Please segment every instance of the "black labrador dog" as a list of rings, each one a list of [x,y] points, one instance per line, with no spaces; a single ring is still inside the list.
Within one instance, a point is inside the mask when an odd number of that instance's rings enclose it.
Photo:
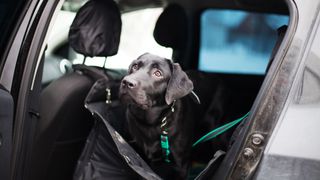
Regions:
[[[188,95],[192,93],[193,88],[193,84],[185,72],[181,69],[180,65],[169,60],[152,54],[147,53],[142,55],[129,66],[128,75],[124,77],[121,83],[119,94],[121,102],[127,105],[127,116],[129,133],[134,141],[136,149],[143,154],[145,159],[150,165],[153,170],[165,179],[186,179],[189,166],[194,131],[195,133],[197,114],[197,104]]]

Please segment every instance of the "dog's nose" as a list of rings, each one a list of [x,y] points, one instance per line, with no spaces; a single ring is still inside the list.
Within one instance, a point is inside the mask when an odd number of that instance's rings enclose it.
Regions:
[[[137,84],[138,83],[134,80],[130,79],[130,80],[125,78],[125,79],[122,80],[122,86],[127,87],[131,89],[135,88]]]

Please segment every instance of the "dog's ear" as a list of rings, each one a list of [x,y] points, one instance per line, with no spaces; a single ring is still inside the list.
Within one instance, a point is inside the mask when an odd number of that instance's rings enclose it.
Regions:
[[[173,101],[183,97],[190,93],[193,89],[193,84],[192,82],[184,71],[183,71],[178,63],[172,63],[172,74],[170,80],[169,80],[166,92],[165,97],[166,102],[168,105],[172,103]]]

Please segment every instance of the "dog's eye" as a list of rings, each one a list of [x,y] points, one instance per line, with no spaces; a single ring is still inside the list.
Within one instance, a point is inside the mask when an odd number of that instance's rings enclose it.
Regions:
[[[157,77],[162,77],[162,72],[160,70],[156,70],[153,74]]]
[[[135,71],[139,69],[138,64],[134,64],[131,69],[133,71]]]

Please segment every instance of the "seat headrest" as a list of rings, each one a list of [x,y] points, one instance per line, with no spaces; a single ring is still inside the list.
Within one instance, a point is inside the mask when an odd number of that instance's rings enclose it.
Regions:
[[[121,17],[120,12],[116,4],[113,0],[89,0],[85,5],[81,7],[77,13],[75,18],[70,28],[69,35],[69,42],[72,48],[77,52],[89,57],[98,56],[109,56],[114,55],[117,53],[120,40],[121,26]]]
[[[159,44],[166,47],[170,47],[174,49],[178,49],[184,47],[186,43],[187,35],[187,16],[184,10],[180,5],[176,4],[171,4],[167,6],[159,17],[156,23],[153,35],[158,44]]]

